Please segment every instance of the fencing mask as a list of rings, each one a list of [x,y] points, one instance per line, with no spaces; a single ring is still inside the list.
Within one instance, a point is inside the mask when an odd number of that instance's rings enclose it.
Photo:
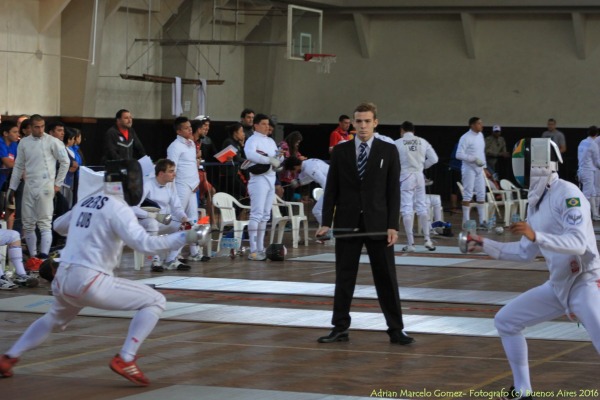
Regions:
[[[515,144],[512,155],[512,165],[515,178],[521,187],[529,189],[528,199],[531,206],[535,206],[548,186],[557,179],[558,163],[562,163],[562,158],[558,146],[548,138],[529,138],[522,139]]]
[[[271,260],[272,261],[284,261],[285,256],[287,252],[287,250],[283,244],[279,244],[273,243],[268,246],[265,251],[267,258]]]
[[[137,160],[116,160],[112,161],[107,161],[104,179],[104,191],[109,194],[117,195],[121,195],[130,206],[134,206],[139,204],[143,195],[143,174],[141,166]]]

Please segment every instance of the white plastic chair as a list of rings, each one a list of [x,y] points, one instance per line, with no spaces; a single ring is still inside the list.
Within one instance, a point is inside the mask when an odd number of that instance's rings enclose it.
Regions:
[[[304,245],[308,247],[308,219],[304,211],[304,204],[301,202],[287,202],[283,200],[276,195],[277,201],[284,204],[288,207],[288,214],[291,218],[292,226],[292,235],[293,239],[292,244],[293,249],[298,247],[300,232],[302,225],[304,226]],[[296,207],[297,209],[297,213],[294,213]]]
[[[501,179],[500,184],[501,188],[506,191],[511,193],[512,199],[518,203],[519,209],[519,216],[521,221],[525,221],[527,212],[528,201],[527,199],[523,199],[521,195],[521,190],[517,187],[510,181],[506,179]]]
[[[291,214],[292,216],[292,211],[291,206],[287,204],[277,196],[275,195],[273,199],[271,224],[270,243],[273,244],[275,231],[277,229],[278,233],[277,243],[282,243],[285,231],[285,227],[287,223],[292,221]],[[283,216],[281,213],[280,207],[286,207],[288,211],[288,216]]]
[[[250,210],[250,206],[246,206],[240,203],[232,196],[226,193],[220,192],[213,195],[213,205],[220,210],[221,217],[219,223],[219,234],[216,252],[219,252],[223,235],[223,229],[227,226],[232,226],[234,230],[234,238],[238,239],[240,244],[241,242],[244,227],[248,227],[249,221],[243,221],[237,220],[235,206],[241,208]]]
[[[486,177],[486,184],[489,190],[487,193],[488,202],[495,205],[494,207],[498,209],[502,208],[503,213],[502,217],[505,226],[509,226],[512,214],[517,211],[519,204],[512,200],[512,196],[511,193],[501,189],[494,189],[493,187]]]

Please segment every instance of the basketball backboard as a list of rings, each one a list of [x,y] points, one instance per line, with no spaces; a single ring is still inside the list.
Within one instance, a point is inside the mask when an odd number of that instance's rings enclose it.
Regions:
[[[304,54],[321,53],[322,47],[322,30],[323,12],[320,10],[303,7],[289,4],[288,9],[287,38],[287,59],[294,60],[305,61]]]

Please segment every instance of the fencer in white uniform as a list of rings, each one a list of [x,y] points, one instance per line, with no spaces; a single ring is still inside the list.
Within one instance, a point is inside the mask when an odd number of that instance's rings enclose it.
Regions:
[[[16,364],[23,353],[38,346],[47,339],[54,328],[64,329],[83,307],[93,307],[107,310],[136,311],[130,325],[128,335],[119,353],[112,359],[110,366],[115,372],[141,386],[149,385],[149,381],[139,369],[135,362],[138,349],[155,326],[166,305],[165,297],[147,285],[114,276],[113,271],[117,266],[124,243],[139,252],[152,253],[167,249],[175,249],[185,244],[199,239],[198,234],[194,229],[163,236],[149,236],[138,222],[130,206],[139,203],[142,193],[142,169],[136,160],[107,161],[105,190],[96,192],[86,198],[81,199],[73,209],[55,221],[54,228],[60,234],[67,235],[67,243],[61,254],[61,262],[52,284],[54,301],[48,313],[34,322],[0,360],[0,376],[9,377],[13,375],[12,367]]]
[[[583,194],[589,201],[591,206],[592,218],[595,220],[600,220],[600,216],[598,210],[597,198],[598,194],[596,190],[595,179],[595,175],[600,169],[600,150],[595,140],[598,135],[598,128],[592,125],[588,130],[588,136],[579,143],[578,150],[578,178],[581,185]]]
[[[484,172],[485,160],[485,141],[482,133],[483,125],[481,119],[477,117],[472,117],[469,121],[470,130],[461,136],[457,147],[456,158],[462,161],[461,173],[462,175],[463,195],[462,204],[463,216],[462,221],[463,223],[470,219],[470,209],[469,204],[472,199],[474,193],[476,197],[478,214],[480,226],[485,224],[485,210],[484,206],[486,185]]]
[[[14,194],[18,187],[22,178],[26,176],[23,195],[21,205],[22,209],[21,213],[24,235],[30,256],[48,257],[52,241],[51,223],[54,211],[54,205],[53,200],[56,192],[61,188],[69,167],[69,158],[64,143],[44,132],[45,123],[41,115],[31,116],[32,126],[32,134],[22,139],[19,144],[18,151],[10,182],[8,195],[9,203],[14,203]],[[39,254],[37,245],[36,226],[40,231],[41,237]],[[57,173],[56,166],[58,161],[59,168]]]
[[[179,196],[181,206],[185,211],[190,223],[195,224],[198,219],[198,203],[196,194],[200,183],[196,153],[196,146],[193,140],[192,130],[190,121],[185,117],[177,117],[174,122],[174,128],[177,134],[176,138],[169,146],[167,150],[167,158],[175,163],[176,167],[175,187]],[[200,261],[202,257],[198,246],[194,244],[190,244],[190,254],[187,259],[193,261]],[[176,258],[166,266],[169,269],[189,269]]]
[[[275,192],[275,172],[272,168],[279,168],[281,164],[279,152],[275,141],[268,136],[269,128],[269,117],[264,114],[256,114],[254,118],[254,133],[245,141],[244,152],[248,161],[245,166],[250,173],[250,178],[247,186],[251,205],[248,229],[250,244],[250,252],[249,259],[255,261],[262,261],[267,259],[264,249],[264,239],[267,223],[270,218]]]
[[[33,287],[37,287],[39,283],[38,279],[36,277],[28,275],[24,268],[20,236],[18,232],[14,230],[4,229],[0,229],[0,246],[7,246],[7,252],[8,258],[15,268],[16,273],[12,278],[8,278],[5,273],[1,264],[0,265],[0,290],[11,290],[17,288],[18,286]]]
[[[597,196],[596,203],[596,208],[595,212],[599,214],[600,214],[600,170],[596,170],[594,173],[595,191]],[[598,135],[594,140],[599,149],[600,149],[600,135]]]
[[[415,210],[419,219],[425,239],[425,248],[433,252],[435,248],[430,238],[430,223],[425,190],[425,180],[423,171],[438,162],[438,157],[435,151],[428,141],[414,134],[414,125],[408,121],[404,121],[401,126],[401,138],[394,142],[398,150],[401,167],[400,181],[401,199],[400,209],[407,238],[407,245],[402,250],[406,252],[412,252],[416,251],[413,231]]]
[[[502,308],[495,316],[495,325],[501,338],[513,375],[516,398],[530,398],[532,389],[529,372],[527,344],[523,332],[525,328],[566,315],[571,319],[580,321],[587,331],[596,350],[600,353],[600,259],[591,218],[589,203],[576,185],[558,178],[556,160],[561,160],[558,146],[548,139],[534,138],[530,139],[531,151],[527,156],[532,161],[529,173],[528,217],[527,222],[519,222],[510,226],[511,233],[522,235],[521,241],[507,243],[484,239],[474,234],[467,243],[468,251],[482,250],[494,258],[519,262],[531,261],[541,254],[544,258],[550,273],[548,281],[520,295]],[[513,157],[513,171],[519,181],[520,176],[515,165],[519,160],[523,163],[523,158],[517,159]]]
[[[168,159],[160,159],[155,166],[155,176],[144,179],[144,192],[141,205],[147,200],[154,202],[158,207],[159,211],[149,211],[139,206],[133,207],[133,210],[140,223],[150,235],[155,236],[161,234],[166,234],[173,233],[181,229],[182,225],[188,221],[187,215],[181,206],[178,194],[174,187],[173,182],[175,175],[175,163]],[[167,266],[172,265],[178,255],[178,249],[161,255],[157,254],[153,256],[151,270],[154,272],[164,272],[163,260]],[[188,270],[189,268],[182,267],[186,264],[179,264],[178,270]]]
[[[395,142],[393,139],[388,136],[375,132],[374,135],[375,138],[391,144],[395,144]]]
[[[308,159],[303,161],[295,157],[288,157],[283,163],[284,169],[297,172],[299,176],[291,182],[290,186],[294,189],[300,186],[307,185],[315,181],[319,186],[325,190],[328,171],[329,171],[329,164],[319,159]],[[322,223],[322,209],[324,196],[321,196],[314,205],[312,212],[320,226]]]

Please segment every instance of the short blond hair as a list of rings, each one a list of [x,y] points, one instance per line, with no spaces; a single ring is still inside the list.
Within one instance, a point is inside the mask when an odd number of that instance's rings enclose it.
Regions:
[[[365,102],[360,104],[355,108],[354,113],[359,112],[372,112],[375,120],[377,117],[377,108],[375,104],[370,102]]]

